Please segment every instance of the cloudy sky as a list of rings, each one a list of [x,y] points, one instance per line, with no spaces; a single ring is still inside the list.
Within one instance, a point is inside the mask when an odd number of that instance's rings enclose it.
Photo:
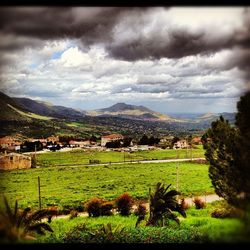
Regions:
[[[0,9],[0,90],[11,96],[25,97],[52,102],[53,104],[88,110],[106,107],[119,102],[138,105],[144,105],[154,110],[167,113],[174,112],[230,112],[236,110],[236,104],[240,95],[250,88],[250,8],[236,7],[170,7],[133,8],[115,7],[47,7],[11,7]]]

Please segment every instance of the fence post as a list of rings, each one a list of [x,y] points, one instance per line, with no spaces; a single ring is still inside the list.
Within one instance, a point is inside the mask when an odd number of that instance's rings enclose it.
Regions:
[[[41,198],[40,185],[40,178],[38,175],[38,188],[39,202],[39,209],[41,209]]]

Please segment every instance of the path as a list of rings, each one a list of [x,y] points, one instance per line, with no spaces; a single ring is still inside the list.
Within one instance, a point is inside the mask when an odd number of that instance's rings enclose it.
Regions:
[[[213,202],[214,201],[221,200],[224,198],[220,198],[218,195],[214,194],[210,194],[212,195],[200,196],[199,197],[207,203]],[[65,219],[70,217],[70,215],[59,215],[54,217],[53,216],[53,220],[58,219]],[[190,206],[193,205],[194,205],[193,202],[194,197],[189,197],[185,198],[185,200]],[[79,214],[78,212],[78,217],[87,217],[88,215],[88,213],[86,212],[80,212]],[[144,203],[145,207],[146,205],[147,210],[149,210],[149,203]],[[137,207],[135,204],[132,208],[134,211]],[[43,221],[47,221],[47,219],[43,219]]]

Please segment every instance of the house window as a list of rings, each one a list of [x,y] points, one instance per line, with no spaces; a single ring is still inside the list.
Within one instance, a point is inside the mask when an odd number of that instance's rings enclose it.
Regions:
[[[13,161],[13,156],[10,156],[10,161]]]

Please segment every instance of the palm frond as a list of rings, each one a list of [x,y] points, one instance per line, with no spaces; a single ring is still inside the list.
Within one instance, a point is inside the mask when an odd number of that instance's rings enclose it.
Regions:
[[[14,223],[14,217],[8,202],[6,196],[4,195],[3,197],[6,210],[6,215],[8,216],[9,220],[13,225]]]
[[[28,227],[28,231],[35,231],[39,234],[41,234],[41,231],[43,235],[44,233],[44,231],[43,230],[51,232],[53,232],[52,228],[47,224],[45,223],[38,223],[34,224]]]

